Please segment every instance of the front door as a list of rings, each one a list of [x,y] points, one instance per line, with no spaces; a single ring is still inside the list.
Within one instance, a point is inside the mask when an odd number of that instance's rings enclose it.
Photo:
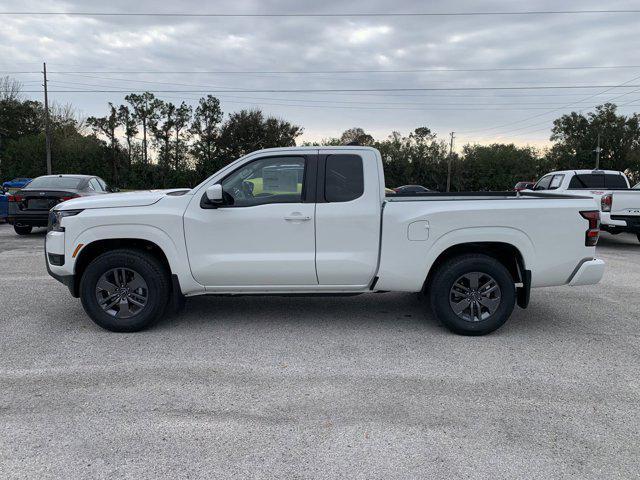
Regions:
[[[186,240],[191,270],[195,280],[203,285],[213,287],[289,285],[318,285],[315,266],[315,205],[305,182],[310,167],[316,156],[296,155],[279,155],[258,158],[240,166],[221,181],[225,200],[224,204],[216,208],[200,201],[201,194],[191,202],[184,219]]]

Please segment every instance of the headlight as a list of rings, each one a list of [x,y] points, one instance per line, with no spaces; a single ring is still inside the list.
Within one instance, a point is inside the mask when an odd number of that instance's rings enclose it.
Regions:
[[[52,210],[49,212],[48,227],[48,231],[54,231],[63,232],[64,228],[61,226],[61,222],[62,218],[77,215],[84,210]]]

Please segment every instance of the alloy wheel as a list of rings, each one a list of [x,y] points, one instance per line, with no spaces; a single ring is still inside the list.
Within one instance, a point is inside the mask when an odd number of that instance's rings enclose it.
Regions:
[[[495,279],[490,275],[480,272],[469,272],[459,277],[454,283],[450,290],[449,297],[449,303],[454,313],[460,318],[469,322],[477,322],[488,319],[499,308],[501,301],[501,291],[499,286]]]

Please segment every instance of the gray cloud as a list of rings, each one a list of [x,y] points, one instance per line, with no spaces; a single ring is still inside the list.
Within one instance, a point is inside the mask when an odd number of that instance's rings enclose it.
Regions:
[[[0,17],[0,70],[38,70],[45,59],[51,71],[90,70],[248,70],[255,71],[296,70],[463,68],[512,68],[538,66],[640,65],[640,39],[637,34],[639,15],[560,15],[556,16],[496,17],[240,18],[78,17]],[[256,93],[219,94],[226,112],[254,106],[305,126],[307,140],[337,135],[343,130],[356,124],[381,137],[395,130],[406,133],[417,126],[427,125],[443,136],[451,130],[460,131],[460,141],[485,142],[496,140],[540,144],[548,140],[550,120],[568,109],[584,109],[635,89],[617,89],[591,99],[580,101],[605,89],[582,90],[408,92],[344,94]],[[299,74],[95,74],[77,75],[50,73],[51,89],[228,89],[373,88],[478,87],[502,85],[616,85],[640,75],[640,69],[401,73]],[[503,10],[541,10],[558,8],[555,1],[482,2],[472,1],[395,2],[369,1],[343,2],[328,0],[319,5],[285,0],[274,2],[216,2],[208,6],[196,1],[173,2],[153,1],[124,2],[72,1],[3,1],[2,10],[97,11],[143,11],[296,12],[464,11]],[[122,102],[122,93],[52,93],[57,102],[72,102],[87,115],[102,114],[107,102]],[[563,10],[604,8],[600,2],[569,1],[562,4]],[[631,113],[635,108],[633,100],[640,100],[640,92],[619,97],[622,112]],[[18,74],[26,90],[40,88],[38,74]],[[182,98],[195,104],[198,94],[158,94],[173,101]],[[610,1],[605,8],[636,8],[633,1]]]

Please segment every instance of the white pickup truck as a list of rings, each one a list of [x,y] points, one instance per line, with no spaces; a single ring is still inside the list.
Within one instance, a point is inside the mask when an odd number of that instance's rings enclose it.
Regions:
[[[508,319],[516,303],[526,308],[531,287],[595,284],[603,277],[604,261],[595,258],[600,216],[591,198],[567,197],[552,194],[480,193],[454,194],[433,193],[385,196],[382,158],[376,149],[362,147],[294,148],[259,150],[231,163],[194,188],[109,194],[66,201],[51,209],[45,251],[48,273],[68,286],[73,296],[80,297],[86,312],[98,325],[113,331],[138,331],[155,323],[171,303],[180,307],[185,297],[200,295],[348,295],[386,291],[425,292],[436,317],[452,331],[477,336],[495,330]]]
[[[623,172],[606,170],[570,170],[552,172],[542,177],[533,187],[533,191],[550,191],[567,195],[590,196],[595,200],[601,211],[601,228],[613,234],[626,232],[635,234],[640,242],[640,190],[635,187],[631,190],[629,181]]]

